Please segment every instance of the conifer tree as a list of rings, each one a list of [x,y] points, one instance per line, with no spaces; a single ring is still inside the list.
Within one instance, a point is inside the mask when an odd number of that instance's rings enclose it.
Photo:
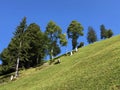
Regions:
[[[95,30],[91,27],[89,25],[88,30],[87,39],[88,43],[92,43],[97,41],[97,36]]]
[[[102,24],[100,27],[101,35],[101,39],[106,39],[107,37],[107,31],[104,25]]]
[[[111,29],[110,28],[107,32],[107,37],[109,38],[113,36],[113,33]]]
[[[15,48],[16,48],[18,53],[15,54],[17,54],[16,57],[17,55],[17,59],[16,68],[15,77],[18,77],[18,71],[20,59],[22,59],[22,47],[24,46],[22,46],[24,43],[24,33],[27,27],[26,21],[26,17],[24,17],[20,23],[20,24],[16,29],[15,33],[14,34],[14,42],[16,42],[16,44]],[[17,44],[17,42],[18,42],[18,43]],[[13,46],[13,48],[14,48],[14,47]]]
[[[42,32],[40,29],[39,25],[38,25],[35,23],[31,23],[28,27],[25,33],[26,39],[28,40],[27,43],[28,44],[30,48],[27,49],[27,50],[29,53],[29,57],[27,63],[26,62],[27,67],[28,67],[32,66],[31,67],[35,66],[39,64],[41,64],[42,60],[45,56],[46,54],[46,50],[48,47],[47,48],[48,43],[48,39],[46,35],[43,33]]]

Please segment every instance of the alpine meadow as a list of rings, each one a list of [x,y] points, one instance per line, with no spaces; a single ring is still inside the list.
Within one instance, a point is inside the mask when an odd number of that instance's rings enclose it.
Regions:
[[[1,0],[0,5],[0,12],[1,10],[0,18],[1,22],[0,23],[0,90],[120,90],[120,10],[120,0]]]
[[[63,55],[60,57],[59,58],[61,59],[60,64],[54,64],[48,65],[49,61],[45,63],[41,66],[35,68],[31,68],[26,70],[20,70],[20,75],[16,80],[12,81],[8,78],[8,82],[6,82],[0,85],[0,90],[120,90],[120,54],[120,37],[119,35],[111,38],[90,44],[89,45],[78,49],[77,53],[76,51],[72,56],[67,55]],[[4,76],[0,76],[0,78],[4,78],[6,76],[2,75]],[[54,60],[57,61],[57,60],[58,59]]]

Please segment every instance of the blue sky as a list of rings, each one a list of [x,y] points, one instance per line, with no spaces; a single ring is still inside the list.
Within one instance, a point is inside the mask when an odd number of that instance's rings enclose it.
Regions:
[[[47,24],[50,20],[52,20],[61,27],[64,33],[66,33],[67,28],[72,20],[76,20],[82,24],[84,28],[84,37],[79,37],[81,38],[77,41],[79,42],[84,41],[86,45],[87,44],[86,39],[87,34],[88,26],[92,26],[95,30],[97,33],[99,39],[100,35],[100,25],[103,24],[105,25],[107,29],[112,29],[114,33],[114,35],[116,35],[120,34],[120,9],[120,1],[118,0],[0,0],[0,12],[1,10],[0,17],[0,51],[1,53],[3,49],[6,48],[10,41],[13,36],[13,33],[23,17],[26,16],[27,18],[27,22],[28,26],[29,24],[34,22],[40,25],[42,31],[45,31],[45,28]],[[71,43],[69,39],[69,45],[67,46],[67,50],[71,50]],[[64,49],[66,48],[61,48]]]

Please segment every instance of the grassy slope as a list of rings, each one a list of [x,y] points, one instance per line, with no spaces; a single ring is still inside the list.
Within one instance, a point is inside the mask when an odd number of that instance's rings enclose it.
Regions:
[[[65,56],[61,57],[61,64],[56,65],[52,65],[42,68],[44,69],[38,70],[37,70],[34,68],[24,71],[21,72],[21,76],[18,80],[11,82],[7,83],[9,84],[4,84],[0,86],[0,90],[119,90],[120,82],[120,36],[115,36],[115,37],[92,44],[83,48],[79,49],[79,51],[72,56]]]

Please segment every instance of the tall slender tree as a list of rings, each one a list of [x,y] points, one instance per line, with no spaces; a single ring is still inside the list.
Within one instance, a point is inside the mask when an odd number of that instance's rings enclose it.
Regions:
[[[24,17],[20,23],[20,24],[17,28],[14,34],[14,41],[17,42],[18,42],[18,46],[16,47],[18,51],[17,55],[18,53],[17,58],[16,68],[15,77],[18,77],[18,73],[19,63],[21,58],[22,52],[22,45],[24,42],[24,33],[27,27],[26,21],[26,17]]]
[[[76,21],[72,21],[69,26],[67,30],[68,38],[71,38],[72,40],[72,49],[75,49],[77,46],[77,39],[80,37],[78,36],[83,36],[83,29],[84,29],[82,25],[78,22]]]
[[[107,37],[107,31],[104,25],[102,24],[100,27],[101,35],[101,39],[106,39]]]
[[[93,43],[97,41],[97,36],[95,30],[91,27],[89,25],[88,30],[87,39],[88,43]]]
[[[53,59],[53,52],[54,54],[55,55],[59,54],[60,51],[59,52],[55,51],[55,50],[61,50],[59,49],[53,49],[55,48],[54,45],[58,47],[56,48],[60,48],[58,44],[63,45],[61,46],[65,46],[67,43],[67,42],[66,38],[64,34],[62,34],[62,32],[61,28],[52,21],[50,21],[47,26],[46,29],[46,31],[45,32],[48,37],[50,41],[49,46],[49,50],[48,50],[50,57],[50,59]],[[54,53],[56,52],[56,54]]]

